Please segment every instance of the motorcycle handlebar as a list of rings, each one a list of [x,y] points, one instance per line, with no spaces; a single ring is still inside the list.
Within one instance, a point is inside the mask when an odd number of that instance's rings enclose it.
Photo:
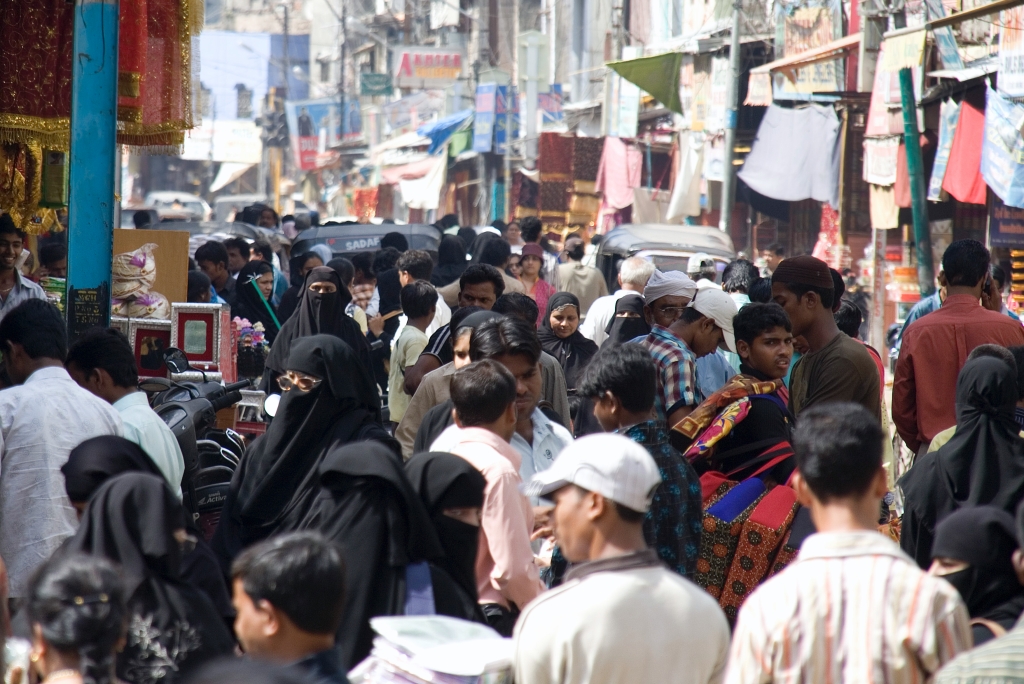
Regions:
[[[227,392],[224,396],[210,400],[211,405],[214,411],[216,412],[229,407],[242,400],[241,391],[235,390]],[[233,386],[232,384],[227,387]]]
[[[250,387],[250,383],[247,379],[239,382],[232,383],[225,386],[225,390],[228,392],[233,392],[237,390],[246,389]]]

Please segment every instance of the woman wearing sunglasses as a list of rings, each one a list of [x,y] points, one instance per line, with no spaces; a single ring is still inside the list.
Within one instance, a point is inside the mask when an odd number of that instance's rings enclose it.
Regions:
[[[354,373],[356,366],[371,368],[371,358],[369,344],[355,321],[345,313],[345,308],[352,298],[349,289],[343,285],[337,272],[331,268],[323,266],[311,269],[306,275],[299,302],[295,311],[282,325],[266,362],[264,377],[259,388],[269,394],[278,392],[277,378],[289,370],[287,363],[295,345],[299,340],[316,335],[331,335],[345,342],[353,353],[356,360],[352,369],[342,368],[345,372]],[[378,402],[373,411],[380,411]]]
[[[229,494],[213,543],[225,569],[240,550],[275,533],[299,529],[320,487],[318,469],[329,450],[349,443],[369,441],[383,442],[400,460],[400,447],[380,424],[380,400],[367,363],[361,363],[349,345],[332,335],[315,335],[296,340],[281,375],[275,380],[282,397],[274,419],[263,436],[259,437],[247,451],[233,477]]]

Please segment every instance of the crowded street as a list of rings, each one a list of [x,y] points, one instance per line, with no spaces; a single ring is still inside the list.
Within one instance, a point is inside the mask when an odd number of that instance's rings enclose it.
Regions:
[[[1024,1],[596,0],[4,0],[0,5],[0,671],[8,684],[1020,684],[1024,666],[1024,74]]]

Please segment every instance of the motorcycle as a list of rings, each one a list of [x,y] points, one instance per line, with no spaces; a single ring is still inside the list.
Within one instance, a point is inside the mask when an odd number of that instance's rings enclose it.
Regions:
[[[145,378],[138,386],[149,395],[150,405],[169,427],[177,440],[184,458],[185,470],[182,482],[183,504],[204,537],[210,540],[220,518],[233,474],[246,450],[242,436],[230,429],[220,430],[216,428],[216,415],[219,410],[232,406],[242,399],[240,390],[249,387],[248,380],[225,385],[207,380],[205,373],[192,369],[184,353],[171,347],[164,354],[165,364],[174,375],[192,371],[202,376],[202,382],[182,381],[173,382],[162,378]]]

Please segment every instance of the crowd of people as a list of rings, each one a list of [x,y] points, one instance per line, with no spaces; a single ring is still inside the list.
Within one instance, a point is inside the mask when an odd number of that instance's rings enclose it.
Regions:
[[[940,306],[915,316],[902,332],[889,410],[882,356],[860,339],[862,315],[842,275],[814,257],[768,250],[765,271],[744,258],[727,264],[696,254],[685,271],[662,271],[641,257],[621,261],[615,291],[588,261],[583,239],[571,238],[555,253],[533,218],[493,232],[443,236],[436,258],[390,233],[377,251],[344,259],[314,252],[294,256],[286,279],[257,244],[208,242],[198,249],[189,289],[201,300],[218,298],[274,336],[260,389],[282,397],[265,434],[251,442],[233,477],[217,528],[208,540],[181,503],[185,464],[175,436],[147,404],[129,342],[115,329],[91,329],[69,345],[61,313],[44,301],[0,292],[0,336],[6,389],[0,390],[0,550],[5,630],[30,642],[28,662],[8,662],[9,675],[80,684],[270,681],[233,655],[283,668],[275,682],[339,682],[374,650],[371,617],[438,614],[485,624],[512,640],[516,684],[618,684],[628,682],[1016,682],[1024,675],[1024,506],[1024,327],[1005,307],[987,249],[971,239],[952,242],[942,258]],[[13,249],[0,221],[0,282]]]

